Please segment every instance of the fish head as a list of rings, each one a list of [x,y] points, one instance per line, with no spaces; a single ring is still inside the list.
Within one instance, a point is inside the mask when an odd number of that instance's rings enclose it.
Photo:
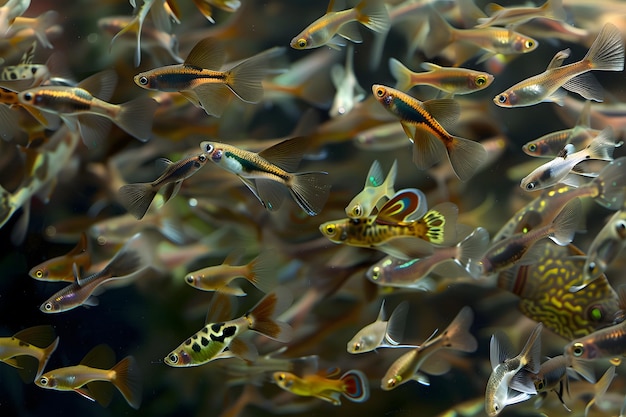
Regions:
[[[532,38],[519,34],[515,34],[513,40],[512,38],[511,46],[514,51],[518,53],[527,53],[532,51],[536,49],[538,45],[538,41]]]
[[[393,100],[393,95],[391,89],[382,85],[376,84],[372,85],[372,93],[378,102],[379,101],[384,107],[389,107]]]
[[[530,142],[526,144],[522,147],[523,152],[531,156],[541,156],[547,153],[550,149],[546,142],[539,142],[533,141],[535,142]]]
[[[191,365],[192,359],[188,353],[181,349],[177,351],[172,351],[164,358],[164,362],[168,365],[174,367],[183,367]]]
[[[498,95],[494,97],[493,102],[500,107],[512,107],[516,105],[518,101],[517,94],[513,90],[509,90]]]
[[[341,243],[347,239],[347,228],[343,224],[333,221],[327,222],[320,225],[319,229],[322,234],[330,240],[337,243]]]
[[[306,49],[310,49],[314,47],[314,43],[310,35],[304,34],[306,33],[302,33],[292,39],[290,45],[293,49],[302,50]]]
[[[286,390],[290,390],[294,384],[295,380],[295,376],[287,372],[273,372],[273,378],[276,384],[280,387]]]
[[[203,276],[199,274],[187,274],[185,277],[185,282],[192,287],[198,287],[202,280]]]
[[[46,267],[40,266],[36,266],[29,271],[29,276],[35,279],[40,280],[45,280],[49,275],[49,271]]]
[[[144,72],[138,74],[134,76],[134,80],[135,84],[142,88],[150,90],[159,90],[158,76],[151,75],[149,72]]]
[[[387,391],[391,390],[395,388],[401,384],[403,379],[401,375],[396,374],[394,375],[390,375],[386,377],[381,380],[381,389]]]
[[[41,376],[35,380],[35,384],[40,387],[42,388],[49,389],[54,389],[58,386],[57,379],[53,374],[49,372]]]
[[[223,153],[223,149],[219,147],[217,143],[208,141],[204,141],[199,145],[204,153],[202,155],[208,156],[212,161],[217,163],[222,159]]]
[[[591,342],[583,339],[579,339],[571,342],[564,348],[565,355],[570,357],[574,359],[585,359],[590,360],[595,358],[598,354],[598,350],[595,345]]]
[[[478,73],[472,73],[468,79],[468,87],[473,90],[481,90],[488,87],[492,83],[494,79],[493,75],[486,73],[480,72]]]
[[[18,99],[22,105],[27,105],[33,106],[35,107],[40,106],[45,104],[47,96],[41,93],[36,89],[31,89],[23,91],[18,94]]]

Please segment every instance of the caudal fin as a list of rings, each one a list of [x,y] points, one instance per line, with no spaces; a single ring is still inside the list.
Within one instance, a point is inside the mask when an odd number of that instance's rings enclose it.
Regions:
[[[445,246],[453,245],[457,241],[456,229],[458,214],[458,207],[453,203],[449,202],[445,202],[437,205],[426,212],[419,222],[425,224],[427,230],[424,239],[436,245]]]
[[[385,33],[389,30],[390,24],[390,18],[383,0],[363,0],[354,8],[357,12],[357,20],[366,27],[378,33]]]
[[[613,161],[602,170],[596,178],[592,180],[592,184],[595,184],[598,188],[599,192],[595,200],[599,204],[609,209],[615,210],[622,207],[626,198],[626,175],[623,174],[626,172],[626,157],[621,157]]]
[[[262,80],[268,72],[270,61],[272,58],[283,53],[284,48],[272,48],[245,60],[227,71],[226,80],[226,84],[231,90],[236,95],[243,101],[251,103],[257,103],[262,99],[263,95]]]
[[[264,250],[255,258],[249,262],[248,267],[249,273],[244,277],[257,288],[265,293],[267,293],[278,285],[278,281],[277,266],[275,260],[275,254],[269,250]]]
[[[456,259],[466,271],[468,271],[473,278],[477,278],[480,274],[478,261],[482,258],[488,247],[489,243],[489,235],[486,229],[479,227],[458,244],[458,253]]]
[[[358,370],[350,370],[341,376],[340,380],[344,383],[343,395],[348,399],[354,402],[365,402],[369,397],[369,383],[365,374]]]
[[[404,65],[398,60],[394,58],[389,58],[389,69],[391,73],[396,80],[395,88],[399,90],[406,91],[412,86],[411,77],[411,71]]]
[[[39,361],[39,365],[35,379],[38,379],[43,373],[48,361],[58,346],[59,341],[59,337],[56,337],[54,341],[48,346],[43,350],[43,354]]]
[[[460,311],[455,318],[443,332],[441,335],[444,341],[443,345],[450,349],[465,352],[474,352],[478,346],[477,341],[473,335],[468,331],[473,321],[473,311],[469,306],[465,306]]]
[[[308,215],[313,216],[318,214],[324,206],[328,198],[331,185],[326,172],[306,172],[293,174],[292,180],[289,189],[295,201]]]
[[[606,23],[590,48],[583,60],[589,62],[593,70],[616,71],[622,71],[624,68],[624,44],[621,33],[617,27],[610,23]]]
[[[454,171],[461,181],[465,181],[471,178],[474,174],[483,164],[487,157],[487,153],[482,144],[466,139],[454,136],[454,139],[447,148],[451,164]]]
[[[554,219],[549,237],[556,243],[561,246],[568,245],[573,240],[575,232],[579,225],[580,220],[582,216],[582,204],[579,198],[576,198],[568,203]]]
[[[131,356],[127,356],[114,366],[111,370],[115,371],[115,376],[111,381],[124,397],[130,406],[137,410],[141,404],[142,394],[142,384],[138,366],[136,360]]]
[[[143,218],[157,193],[153,188],[150,183],[139,183],[135,184],[128,184],[123,186],[119,189],[118,196],[120,203],[126,208],[128,212],[135,216],[138,220]]]
[[[288,308],[292,301],[292,294],[286,287],[276,287],[274,291],[266,295],[246,316],[250,321],[250,329],[262,334],[270,338],[283,343],[289,342],[292,338],[293,330],[287,323],[276,321],[275,317],[283,312]]]
[[[143,96],[125,103],[120,106],[120,111],[114,121],[119,127],[134,137],[144,142],[150,139],[152,135],[152,124],[155,112],[159,104],[153,99],[147,96]]]

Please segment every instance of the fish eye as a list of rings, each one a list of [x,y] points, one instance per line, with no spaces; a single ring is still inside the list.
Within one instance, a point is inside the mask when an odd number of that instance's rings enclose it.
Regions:
[[[387,381],[387,387],[391,388],[395,387],[397,383],[397,379],[396,378],[392,378]]]
[[[500,410],[500,406],[498,404],[494,404],[494,411],[498,412]]]
[[[535,44],[534,41],[530,40],[526,40],[524,44],[524,45],[526,49],[530,49],[534,47]]]
[[[597,306],[593,306],[590,311],[589,314],[591,320],[597,322],[602,320],[604,316],[602,308]]]
[[[588,271],[589,273],[593,273],[597,270],[597,266],[596,262],[592,261],[590,261],[588,267]]]
[[[139,84],[143,85],[147,85],[148,83],[148,78],[146,76],[142,76],[138,79],[139,83]]]
[[[277,380],[280,382],[284,381],[286,378],[285,374],[283,373],[279,373],[277,376]]]
[[[536,144],[531,144],[528,146],[528,150],[531,152],[535,152],[537,149],[537,148]]]
[[[47,386],[49,381],[47,377],[41,377],[39,381],[39,384],[43,386]]]
[[[377,266],[372,269],[372,278],[373,280],[377,280],[379,279],[381,274],[381,271],[380,267]]]
[[[543,390],[544,386],[544,384],[543,380],[540,380],[535,383],[536,388],[538,391]]]
[[[502,104],[506,103],[507,99],[507,98],[504,94],[500,94],[497,98],[498,102],[502,103]]]
[[[481,75],[482,76],[478,76],[475,80],[475,84],[478,86],[486,85],[487,79],[486,77]]]
[[[358,342],[354,344],[353,349],[355,352],[360,350],[361,346],[362,345]]]
[[[615,230],[619,236],[623,238],[626,237],[626,222],[619,220],[615,225]]]
[[[299,48],[305,48],[307,46],[307,42],[306,39],[302,38],[301,38],[297,40],[297,44]]]
[[[336,229],[334,224],[330,224],[325,227],[325,232],[329,235],[333,235],[335,233]]]
[[[357,205],[353,207],[352,212],[353,216],[356,217],[360,217],[362,214],[362,210],[361,206],[357,204]]]
[[[26,93],[22,95],[24,96],[23,97],[25,101],[32,101],[33,97],[32,93]]]
[[[531,190],[535,189],[537,184],[535,183],[537,182],[530,182],[525,186],[526,190]]]
[[[579,357],[583,355],[584,351],[584,346],[582,343],[578,342],[574,344],[572,352],[574,356]]]
[[[38,278],[42,278],[43,276],[44,275],[42,270],[38,270],[35,272],[35,276]]]
[[[205,152],[208,153],[212,153],[214,149],[214,147],[211,143],[207,143],[205,146]]]
[[[385,94],[385,90],[381,87],[380,87],[376,89],[376,93],[375,91],[377,97],[383,97]]]
[[[175,364],[178,363],[179,359],[177,354],[173,353],[171,353],[168,357],[168,359],[170,362]]]
[[[207,156],[204,154],[202,154],[198,156],[198,160],[201,162],[205,162],[207,160]]]
[[[53,307],[51,302],[48,302],[44,304],[44,309],[47,311],[52,311]]]
[[[187,277],[186,275],[186,279],[185,277],[187,283],[189,284],[193,284],[194,282],[194,277],[192,275],[188,275]]]

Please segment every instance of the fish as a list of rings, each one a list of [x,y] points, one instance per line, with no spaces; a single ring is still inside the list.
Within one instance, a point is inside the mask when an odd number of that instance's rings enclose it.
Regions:
[[[53,327],[49,325],[41,325],[27,328],[20,331],[10,337],[4,337],[0,338],[0,361],[5,363],[17,369],[20,376],[25,383],[30,383],[37,379],[43,372],[49,359],[56,349],[60,339],[56,335]],[[32,364],[30,359],[34,359]]]
[[[94,296],[101,286],[116,280],[122,280],[144,268],[151,265],[152,254],[150,246],[146,244],[141,234],[136,234],[119,250],[103,269],[86,277],[79,278],[76,263],[73,264],[75,281],[48,298],[40,307],[40,311],[47,313],[60,313],[82,306],[94,306],[98,304],[98,300]]]
[[[401,302],[394,310],[388,320],[384,320],[384,299],[383,301],[376,321],[367,325],[357,332],[353,338],[347,344],[347,349],[348,353],[357,354],[368,352],[381,348],[416,347],[411,345],[404,345],[400,344],[399,340],[404,332],[405,323],[409,305],[406,301]]]
[[[313,216],[318,214],[322,209],[328,198],[330,187],[326,172],[320,171],[300,172],[294,173],[306,149],[307,137],[296,137],[287,139],[257,153],[245,150],[228,144],[210,141],[201,142],[200,147],[207,155],[211,161],[227,171],[237,175],[241,180],[252,192],[267,210],[273,211],[279,209],[285,196],[282,190],[286,187],[294,200],[308,215]]]
[[[195,6],[209,22],[214,23],[212,7],[216,7],[221,10],[232,13],[236,12],[240,8],[241,4],[241,0],[193,0]]]
[[[597,405],[601,402],[602,398],[606,393],[611,383],[616,375],[616,367],[611,365],[605,372],[602,376],[594,386],[594,393],[593,397],[589,400],[585,407],[585,417],[587,417],[590,409],[593,405]]]
[[[373,84],[372,89],[375,98],[380,103],[391,113],[398,117],[407,135],[413,141],[413,161],[419,169],[428,169],[443,159],[447,154],[453,169],[458,178],[464,181],[469,180],[485,160],[487,155],[486,151],[481,144],[467,139],[452,135],[442,125],[449,125],[455,121],[459,113],[459,104],[450,99],[430,100],[422,102],[398,90],[378,84]]]
[[[77,245],[69,252],[64,255],[49,259],[37,265],[30,269],[29,274],[32,278],[42,281],[61,281],[74,282],[73,269],[73,265],[76,265],[78,269],[88,270],[92,262],[87,235],[83,232]]]
[[[369,397],[369,386],[367,376],[362,372],[358,370],[351,370],[345,373],[339,379],[332,379],[339,374],[339,369],[334,369],[324,375],[320,373],[306,375],[301,378],[290,372],[275,372],[272,376],[275,383],[281,388],[296,395],[305,396],[310,396],[327,401],[336,406],[341,405],[341,397],[342,395],[349,400],[355,402],[365,402]]]
[[[140,407],[142,394],[141,379],[137,362],[133,356],[127,356],[115,364],[115,354],[108,345],[98,345],[88,352],[79,365],[60,368],[44,373],[35,381],[36,385],[42,388],[60,391],[73,391],[92,401],[96,401],[104,407],[108,406],[113,396],[112,388],[99,383],[99,381],[104,381],[112,384],[122,394],[129,405],[136,410]]]
[[[624,71],[624,45],[621,33],[612,23],[606,23],[585,56],[581,61],[562,66],[563,61],[571,54],[569,49],[558,52],[553,58],[544,72],[522,81],[494,97],[493,101],[497,106],[510,108],[529,106],[543,102],[554,102],[562,106],[566,90],[574,92],[589,100],[602,101],[602,89],[594,78],[586,73],[593,70],[606,71]]]
[[[43,47],[52,49],[53,46],[48,38],[48,32],[55,33],[53,32],[61,30],[60,26],[56,24],[59,19],[59,13],[54,10],[49,10],[34,18],[19,16],[14,19],[5,35],[6,37],[15,38],[23,38],[28,35],[36,39]]]
[[[245,296],[246,294],[241,287],[233,283],[233,280],[240,277],[245,279],[260,290],[266,293],[278,285],[278,275],[276,269],[276,264],[271,250],[263,250],[261,253],[245,265],[234,265],[240,253],[236,252],[231,253],[224,261],[221,265],[211,266],[195,271],[187,273],[184,278],[187,284],[197,289],[204,291],[218,291],[227,294],[237,296]]]
[[[570,286],[581,281],[586,255],[572,244],[563,247],[546,242],[536,244],[537,255],[535,262],[515,267],[502,272],[498,277],[497,286],[520,297],[518,307],[523,314],[535,321],[541,322],[549,329],[567,340],[571,340],[585,336],[599,329],[613,324],[614,318],[621,309],[618,295],[603,274],[575,294],[569,291]]]
[[[515,234],[503,240],[498,241],[490,247],[479,262],[483,275],[495,273],[511,267],[520,261],[524,263],[533,262],[536,254],[529,254],[525,261],[524,258],[534,244],[539,240],[547,237],[560,246],[564,246],[572,242],[576,230],[583,215],[582,208],[582,204],[579,198],[575,198],[566,204],[562,210],[554,219],[552,223],[538,228],[533,228],[527,231]]]
[[[457,315],[444,331],[436,336],[432,335],[424,343],[401,356],[390,366],[381,380],[381,389],[388,391],[394,389],[407,382],[413,380],[420,382],[423,378],[419,370],[436,375],[446,373],[449,368],[448,363],[437,361],[427,362],[428,358],[443,349],[447,349],[470,353],[475,351],[478,346],[477,340],[469,331],[474,316],[471,307],[466,306],[461,309]]]
[[[319,230],[328,239],[333,242],[359,247],[375,248],[396,257],[404,259],[422,256],[433,253],[433,245],[446,246],[452,244],[456,238],[456,221],[458,214],[458,208],[450,202],[442,203],[427,211],[427,203],[424,195],[419,189],[404,189],[397,192],[380,210],[376,215],[369,216],[363,219],[342,219],[326,222],[320,225]]]
[[[386,33],[390,26],[390,19],[383,0],[362,0],[353,8],[345,10],[334,10],[335,0],[330,0],[326,14],[315,21],[292,39],[290,43],[291,47],[299,50],[317,48],[325,45],[334,49],[339,49],[345,45],[344,39],[357,43],[363,42],[361,36],[352,22],[357,22],[378,33]]]
[[[8,0],[0,9],[0,33],[4,36],[9,29],[15,19],[23,14],[30,6],[32,0]]]
[[[418,85],[428,85],[446,93],[449,99],[455,95],[468,94],[482,90],[488,87],[495,79],[493,75],[485,72],[464,68],[443,67],[429,62],[423,62],[420,67],[427,72],[417,73],[412,71],[395,58],[390,58],[389,63],[389,67],[390,71],[396,80],[395,88],[402,91],[407,91],[411,88]]]
[[[567,144],[559,154],[553,159],[537,168],[521,180],[520,187],[526,191],[533,191],[549,187],[566,180],[567,175],[581,162],[586,160],[593,159],[612,161],[615,144],[611,128],[607,127],[597,136],[582,150],[575,152],[573,143]]]
[[[164,202],[168,201],[177,194],[184,180],[189,178],[204,166],[208,160],[208,154],[201,153],[187,157],[175,162],[166,159],[160,160],[165,166],[164,172],[156,179],[150,183],[140,183],[128,184],[121,187],[118,192],[118,197],[120,202],[126,209],[131,214],[139,220],[144,217],[159,190],[164,189]]]
[[[496,416],[507,406],[524,401],[537,392],[532,380],[518,381],[517,388],[525,390],[514,393],[510,392],[509,384],[523,368],[533,374],[538,374],[541,365],[540,361],[541,345],[540,336],[542,328],[542,323],[538,323],[534,328],[521,352],[515,357],[507,357],[508,352],[502,346],[496,335],[492,336],[490,344],[490,357],[492,372],[487,383],[485,394],[485,410],[488,416]]]
[[[286,323],[274,319],[280,314],[291,304],[292,298],[291,294],[285,287],[276,287],[273,291],[265,296],[249,311],[240,317],[229,321],[216,323],[209,323],[168,354],[164,359],[165,364],[174,367],[184,367],[199,366],[220,358],[227,358],[235,356],[253,362],[258,356],[257,349],[251,344],[238,336],[249,330],[254,331],[279,342],[286,343],[292,339],[293,329]]]
[[[490,3],[487,7],[491,12],[490,16],[486,18],[477,18],[479,24],[473,27],[480,28],[494,26],[506,26],[508,27],[520,25],[530,20],[538,17],[549,18],[556,20],[566,20],[566,14],[563,8],[562,0],[547,0],[542,6],[536,7],[504,7],[494,3]]]
[[[397,160],[395,160],[386,177],[383,182],[383,176],[382,169],[379,162],[375,160],[370,167],[368,172],[363,190],[356,195],[345,208],[346,215],[351,218],[357,219],[366,217],[372,215],[375,209],[380,209],[384,203],[395,195],[394,185],[397,175]]]
[[[24,105],[34,107],[44,112],[59,116],[72,131],[79,131],[86,146],[93,148],[99,146],[105,138],[112,122],[132,136],[142,141],[147,141],[151,138],[152,119],[158,105],[156,101],[149,97],[140,97],[123,104],[113,104],[106,102],[113,94],[117,81],[117,74],[112,70],[106,70],[93,75],[82,81],[76,87],[56,86],[42,86],[24,90],[18,94],[19,101]]]
[[[336,117],[344,115],[348,113],[360,102],[366,97],[366,91],[359,85],[355,75],[353,62],[354,58],[354,53],[353,46],[349,45],[346,52],[346,60],[345,67],[336,64],[331,67],[331,79],[336,91],[329,113],[331,117]]]
[[[604,358],[615,358],[623,356],[626,351],[624,343],[626,336],[626,320],[610,326],[598,329],[591,333],[573,340],[568,343],[564,348],[564,355],[573,360],[574,364],[579,361],[584,360],[596,360]]]
[[[207,38],[198,42],[193,48],[183,63],[165,66],[142,72],[134,76],[134,81],[137,86],[149,90],[155,90],[165,92],[179,92],[195,106],[203,109],[210,116],[221,117],[230,92],[246,103],[258,103],[263,97],[262,79],[269,71],[270,60],[284,52],[284,48],[272,48],[237,63],[226,70],[221,70],[225,60],[225,52],[221,44],[212,38]]]
[[[407,261],[401,260],[396,260],[391,257],[384,258],[370,267],[366,273],[366,277],[371,281],[379,285],[404,288],[412,288],[418,285],[420,280],[432,272],[436,272],[446,275],[451,268],[454,272],[462,271],[477,279],[481,272],[478,268],[478,262],[487,249],[489,242],[489,236],[486,229],[478,227],[456,245],[442,248],[436,248],[433,254],[426,257]]]

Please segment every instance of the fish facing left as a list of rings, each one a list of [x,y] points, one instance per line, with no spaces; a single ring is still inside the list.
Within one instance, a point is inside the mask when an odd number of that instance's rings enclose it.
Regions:
[[[52,326],[46,325],[41,325],[28,328],[22,330],[10,337],[4,337],[0,338],[0,361],[5,363],[17,369],[22,379],[25,383],[30,383],[37,379],[43,372],[48,361],[58,346],[59,340]],[[30,363],[30,359],[34,359],[34,363]]]

